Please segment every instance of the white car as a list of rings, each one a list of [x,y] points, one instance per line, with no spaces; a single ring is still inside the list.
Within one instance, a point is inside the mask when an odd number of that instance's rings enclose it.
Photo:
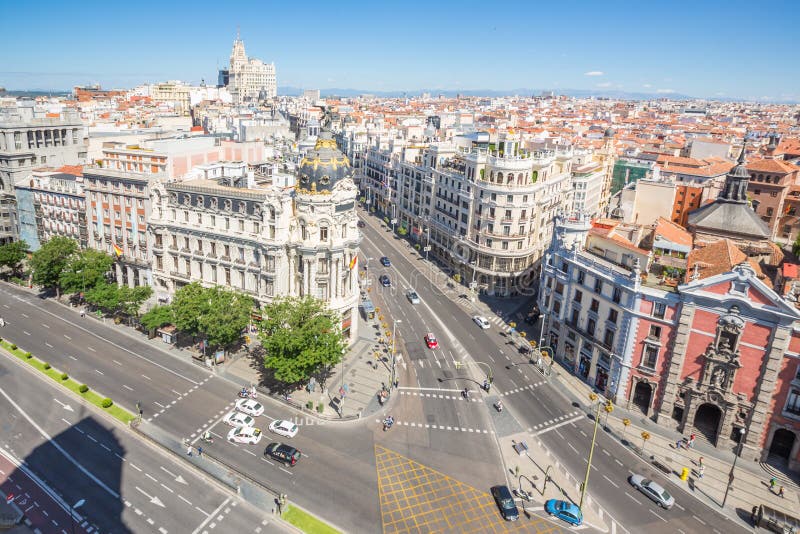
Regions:
[[[260,429],[252,427],[238,427],[233,429],[229,432],[227,437],[229,441],[236,443],[254,444],[258,444],[262,437],[262,433]]]
[[[259,403],[252,399],[241,399],[236,402],[235,409],[253,417],[261,416],[264,412],[264,407]]]
[[[485,317],[475,315],[477,316],[473,316],[473,320],[480,328],[485,329],[489,329],[490,327],[490,323]]]
[[[420,302],[420,298],[417,292],[413,289],[409,289],[406,295],[411,304],[419,304]]]
[[[251,427],[255,426],[255,420],[251,417],[243,413],[234,410],[230,412],[224,417],[223,421],[227,424],[234,427]]]
[[[298,426],[290,421],[282,420],[274,420],[269,426],[270,431],[285,437],[291,438],[295,437],[299,430]]]

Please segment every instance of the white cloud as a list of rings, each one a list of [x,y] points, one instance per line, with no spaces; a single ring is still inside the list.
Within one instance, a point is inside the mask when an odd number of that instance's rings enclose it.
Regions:
[[[604,74],[604,72],[600,71],[589,71],[583,74],[586,76],[603,76]]]
[[[650,84],[643,84],[642,87],[645,88],[650,88],[653,86]]]
[[[657,91],[655,92],[662,94],[668,94],[675,93],[675,90],[673,89],[657,89]]]
[[[605,88],[607,87],[611,87],[613,83],[609,82],[604,82],[596,84],[597,87]]]

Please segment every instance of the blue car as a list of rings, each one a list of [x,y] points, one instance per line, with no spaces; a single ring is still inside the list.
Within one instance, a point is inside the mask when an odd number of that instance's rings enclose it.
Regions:
[[[519,517],[519,513],[513,497],[508,487],[503,485],[504,486],[495,486],[491,488],[491,493],[498,507],[503,518],[508,521],[516,521]]]
[[[386,275],[381,275],[379,278],[379,281],[383,287],[390,287],[391,283],[390,278]]]
[[[583,518],[582,513],[579,507],[573,503],[561,500],[552,499],[545,502],[545,511],[552,516],[554,516],[572,525],[579,526],[582,524]]]
[[[380,262],[383,266],[387,267],[391,266],[391,262],[390,262],[389,258],[384,256],[380,258]]]

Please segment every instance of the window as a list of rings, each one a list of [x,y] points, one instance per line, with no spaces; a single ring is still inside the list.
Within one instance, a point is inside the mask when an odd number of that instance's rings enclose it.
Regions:
[[[616,309],[610,309],[609,312],[608,318],[608,322],[615,324],[617,323],[618,317],[618,313]]]
[[[560,295],[564,294],[563,293],[564,287],[563,283],[559,282],[557,282],[556,285],[555,292]]]
[[[580,303],[582,300],[582,293],[580,290],[576,290],[574,298],[574,301]]]
[[[328,239],[328,227],[320,227],[320,241],[327,241]]]
[[[800,364],[798,364],[794,380],[800,381]]]
[[[245,228],[244,220],[240,219],[238,221],[238,230],[241,232],[243,232]]]
[[[665,318],[666,306],[664,303],[660,302],[656,302],[654,303],[653,312],[653,316],[659,318]]]
[[[596,321],[592,318],[587,319],[586,331],[590,336],[594,336],[596,327]]]
[[[643,352],[641,366],[651,370],[655,370],[657,362],[658,354],[658,347],[650,345],[645,345]]]
[[[655,340],[660,340],[661,337],[662,327],[657,325],[650,325],[648,336],[648,338],[657,339]]]
[[[595,282],[594,291],[599,294],[603,293],[602,292],[603,284],[602,280],[596,278]]]
[[[513,195],[507,195],[507,203],[513,203]]]
[[[599,301],[595,299],[592,299],[590,306],[590,310],[593,312],[597,313],[599,309]]]
[[[613,346],[614,338],[614,331],[610,329],[606,329],[604,334],[604,338],[603,343],[606,347],[611,347]]]
[[[771,207],[768,207],[766,211],[766,215],[769,217],[771,217],[773,215],[774,211],[775,210]]]
[[[788,398],[786,406],[785,411],[791,413],[795,415],[800,415],[800,391],[796,389],[792,389]]]
[[[185,211],[183,212],[184,216],[184,222],[189,222],[189,212],[187,211]]]
[[[777,197],[777,191],[773,191],[770,193],[771,197]]]
[[[621,289],[618,287],[613,287],[612,301],[616,303],[620,303],[621,297]]]
[[[557,317],[560,312],[560,301],[556,300],[554,300],[553,305],[553,315],[554,313]]]
[[[578,274],[577,280],[579,284],[584,284],[585,278],[585,272],[583,271],[579,271]]]
[[[571,316],[570,323],[572,326],[577,326],[578,320],[579,322],[579,316],[580,312],[579,309],[573,309],[572,312]]]
[[[503,241],[502,240],[501,245],[502,250],[508,250],[509,246],[508,247],[509,243],[507,241]]]

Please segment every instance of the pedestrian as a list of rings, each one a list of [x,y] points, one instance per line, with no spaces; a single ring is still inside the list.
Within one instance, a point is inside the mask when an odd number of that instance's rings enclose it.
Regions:
[[[198,446],[198,457],[202,457],[202,454],[203,450],[201,445],[199,448]]]
[[[192,447],[193,446],[189,445],[187,447],[187,455],[191,457],[192,455],[193,457],[193,452]]]
[[[682,437],[676,441],[675,446],[676,449],[681,449],[682,447],[683,439]]]
[[[701,464],[698,469],[699,474],[699,478],[703,478],[704,474],[705,466]]]
[[[704,466],[704,462],[703,464],[704,457],[700,457],[699,460],[699,467],[703,468]]]
[[[784,490],[784,486],[781,485],[779,490],[778,495],[779,496],[782,498],[786,497],[785,496]]]
[[[777,482],[777,480],[774,476],[773,478],[771,478],[769,482],[770,486],[770,491],[773,492]]]
[[[695,434],[691,434],[689,439],[687,443],[687,449],[692,448],[695,440],[696,438]]]

